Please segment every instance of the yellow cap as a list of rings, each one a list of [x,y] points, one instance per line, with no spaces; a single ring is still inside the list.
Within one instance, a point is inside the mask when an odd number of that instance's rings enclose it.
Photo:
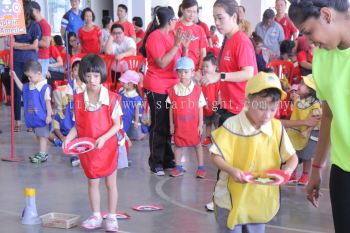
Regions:
[[[316,91],[316,87],[312,74],[310,74],[306,76],[302,76],[304,82],[306,86],[310,87],[311,88]]]
[[[36,194],[36,190],[33,188],[25,188],[24,191],[24,196],[27,197],[34,197]]]
[[[280,90],[281,94],[281,98],[282,100],[286,98],[287,94],[283,90],[281,86],[281,83],[278,77],[273,73],[271,73],[259,72],[258,74],[249,80],[248,80],[246,88],[245,96],[248,96],[249,94],[253,94],[257,93],[266,89],[273,88]]]

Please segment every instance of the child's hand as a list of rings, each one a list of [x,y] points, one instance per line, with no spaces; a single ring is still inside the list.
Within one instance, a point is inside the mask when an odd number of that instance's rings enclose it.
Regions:
[[[320,116],[309,116],[308,118],[304,120],[304,124],[309,127],[314,127],[320,122],[321,118]]]
[[[133,121],[133,127],[137,129],[139,127],[139,123],[137,121]]]
[[[203,131],[203,125],[199,125],[198,127],[198,131],[199,135],[202,135]]]
[[[244,176],[243,170],[242,172],[241,170],[236,168],[232,168],[229,174],[236,182],[241,183],[246,183],[246,180],[245,182],[243,178]]]
[[[50,124],[52,122],[52,118],[49,114],[46,118],[46,124]]]
[[[173,135],[174,133],[174,124],[170,124],[170,134]]]
[[[71,141],[72,140],[67,139],[67,137],[63,140],[62,145],[62,149],[64,150]]]
[[[96,141],[96,147],[97,149],[101,149],[104,145],[107,140],[104,136],[99,137]]]
[[[286,175],[291,176],[291,174],[292,174],[294,170],[290,169],[292,168],[287,167],[286,166],[283,170]]]

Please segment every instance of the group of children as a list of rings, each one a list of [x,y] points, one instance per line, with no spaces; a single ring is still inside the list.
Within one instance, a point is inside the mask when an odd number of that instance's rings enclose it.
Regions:
[[[260,172],[271,169],[279,169],[285,163],[283,170],[292,177],[293,182],[297,182],[295,169],[297,164],[296,148],[300,163],[304,162],[302,175],[297,183],[305,185],[310,168],[314,145],[317,140],[317,126],[320,116],[320,104],[316,97],[315,86],[311,75],[303,77],[298,90],[293,94],[293,112],[290,120],[273,120],[279,103],[286,95],[277,76],[272,73],[261,72],[247,82],[245,108],[241,113],[228,119],[222,127],[217,128],[217,118],[216,110],[220,101],[219,81],[202,87],[196,84],[194,78],[194,63],[189,57],[182,57],[176,61],[176,71],[181,81],[167,91],[169,95],[167,101],[170,105],[170,130],[174,137],[176,166],[169,174],[174,177],[183,175],[185,171],[181,164],[182,148],[187,147],[195,147],[198,164],[196,177],[202,178],[206,177],[201,139],[204,122],[207,126],[203,144],[213,143],[210,148],[213,162],[220,170],[218,182],[215,187],[214,202],[220,226],[231,229],[243,226],[257,232],[263,232],[264,224],[251,224],[267,222],[278,212],[280,200],[278,187],[246,184],[243,178],[243,172]],[[91,137],[96,139],[96,149],[80,157],[80,163],[88,179],[89,193],[93,214],[81,224],[88,229],[94,229],[102,226],[102,217],[100,211],[99,178],[105,177],[109,197],[108,202],[109,214],[106,220],[106,230],[117,231],[116,205],[117,199],[116,170],[123,163],[120,157],[124,132],[132,139],[141,140],[147,133],[147,127],[142,124],[142,115],[145,111],[143,101],[138,89],[140,77],[136,71],[126,71],[119,79],[124,84],[118,95],[110,91],[102,85],[107,75],[106,67],[102,59],[97,55],[88,55],[72,62],[72,81],[54,114],[51,106],[50,87],[42,76],[40,63],[34,61],[26,63],[24,71],[30,82],[23,85],[12,71],[16,83],[23,92],[25,121],[28,127],[33,128],[40,144],[40,151],[29,159],[34,163],[41,163],[47,161],[47,138],[61,141],[64,147],[76,137]],[[216,58],[210,54],[203,59],[202,73],[215,75],[216,70]],[[256,205],[264,205],[268,211],[252,211]],[[49,125],[52,121],[53,132],[50,137]],[[71,161],[78,164],[76,155]],[[270,195],[257,195],[266,192]],[[266,151],[271,151],[266,158]],[[217,129],[211,133],[212,127]],[[269,148],[262,150],[267,144]]]

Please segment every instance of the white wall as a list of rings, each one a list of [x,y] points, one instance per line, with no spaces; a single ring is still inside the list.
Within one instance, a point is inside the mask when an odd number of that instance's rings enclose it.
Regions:
[[[102,15],[103,17],[102,11],[105,10],[109,10],[109,14],[112,18],[113,16],[113,0],[91,0],[91,9],[94,11],[95,15],[95,23],[99,25],[102,29]]]
[[[110,9],[113,9],[113,13],[112,15],[114,19],[114,21],[118,20],[117,13],[117,7],[119,4],[123,4],[127,6],[128,8],[128,13],[127,17],[130,22],[132,21],[133,13],[133,0],[113,0],[113,8]],[[137,5],[140,1],[141,0],[135,0],[135,5]],[[100,3],[101,0],[99,0]]]

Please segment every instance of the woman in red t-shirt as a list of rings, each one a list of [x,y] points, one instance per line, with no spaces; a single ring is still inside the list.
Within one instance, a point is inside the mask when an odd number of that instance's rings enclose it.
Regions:
[[[143,21],[141,17],[133,17],[133,19],[132,19],[135,30],[136,36],[137,54],[137,55],[141,55],[140,50],[141,47],[143,42],[143,37],[144,39],[145,33],[143,29],[142,30],[143,25]]]
[[[171,146],[171,138],[169,124],[169,110],[166,104],[166,100],[168,96],[167,90],[178,82],[179,79],[175,71],[175,62],[181,55],[183,45],[187,51],[191,36],[191,33],[184,34],[181,28],[174,33],[176,20],[174,12],[171,7],[160,7],[157,11],[156,15],[150,28],[146,33],[141,50],[142,55],[147,58],[148,65],[148,69],[145,76],[144,83],[145,93],[147,97],[151,113],[151,121],[149,142],[150,150],[149,164],[151,171],[159,175],[164,175],[164,168],[174,168],[174,155]]]
[[[204,31],[201,27],[194,23],[197,18],[198,5],[197,1],[193,0],[189,1],[187,0],[183,0],[180,7],[182,15],[181,19],[176,23],[175,29],[182,28],[186,32],[191,31],[193,35],[189,46],[188,56],[192,59],[195,65],[195,70],[201,69],[202,60],[206,55],[207,39]]]
[[[307,50],[304,50],[298,51],[297,56],[298,63],[300,68],[300,71],[302,76],[307,76],[307,75],[312,73],[312,61],[315,48],[315,45],[307,40]]]
[[[221,79],[220,89],[221,95],[221,108],[218,112],[220,115],[220,126],[230,116],[238,114],[243,108],[246,82],[258,72],[254,48],[250,40],[245,33],[240,31],[238,23],[238,17],[239,7],[236,1],[232,0],[228,1],[218,0],[214,3],[213,13],[216,26],[218,31],[224,35],[225,37],[219,57],[219,61],[218,63],[220,73],[211,81],[216,81]],[[204,75],[201,81],[204,85],[210,84],[210,79]]]
[[[93,23],[95,19],[95,15],[91,8],[88,7],[83,10],[81,17],[84,21],[85,25],[79,29],[78,33],[78,37],[81,44],[81,52],[83,53],[87,53],[100,54],[103,43],[102,32],[98,26]]]

